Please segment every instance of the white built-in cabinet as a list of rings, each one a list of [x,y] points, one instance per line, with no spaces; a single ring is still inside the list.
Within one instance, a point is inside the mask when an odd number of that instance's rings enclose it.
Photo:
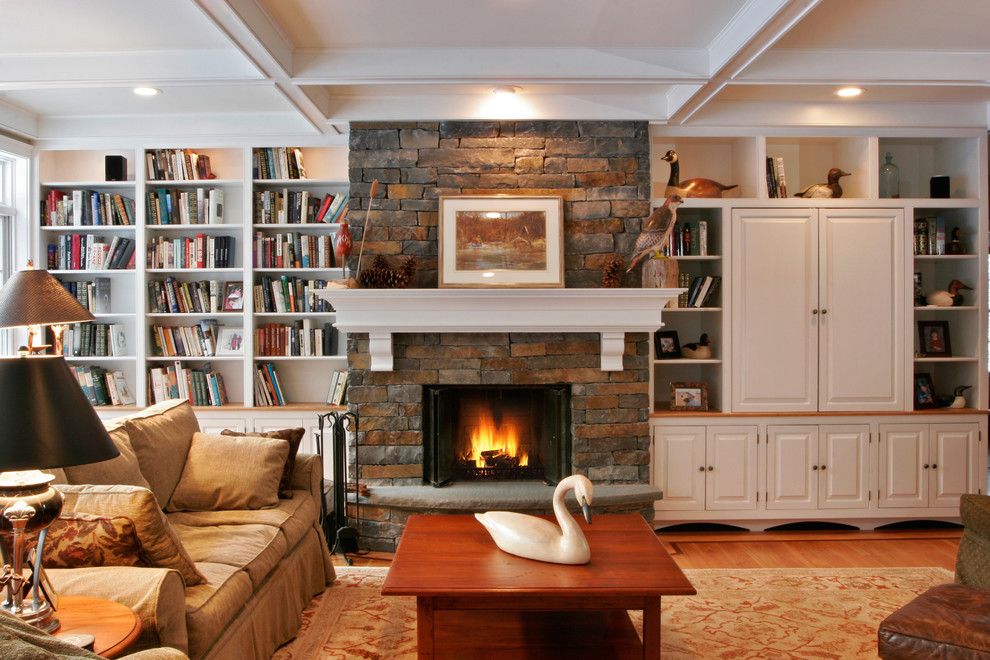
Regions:
[[[961,494],[977,492],[979,475],[973,460],[979,441],[979,430],[976,424],[888,424],[880,426],[880,471],[879,506],[883,508],[914,507],[957,507]]]
[[[802,425],[798,426],[769,426],[767,434],[767,509],[867,508],[868,503],[869,455],[868,451],[869,429],[867,425]]]
[[[732,317],[732,410],[737,411],[786,411],[791,412],[889,410],[903,410],[903,251],[902,247],[903,211],[899,209],[804,209],[733,209]]]

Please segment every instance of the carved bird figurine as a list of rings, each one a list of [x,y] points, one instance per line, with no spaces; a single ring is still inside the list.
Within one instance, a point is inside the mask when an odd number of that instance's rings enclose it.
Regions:
[[[948,290],[933,291],[926,296],[926,301],[928,305],[942,307],[962,306],[963,302],[963,296],[959,291],[966,290],[971,290],[973,289],[957,279],[953,279],[948,285]]]
[[[735,184],[726,186],[710,179],[698,178],[687,179],[683,182],[679,182],[679,165],[677,152],[673,150],[668,150],[661,159],[670,163],[670,173],[664,195],[679,195],[685,198],[689,197],[704,198],[721,198],[724,191],[739,187]]]
[[[340,222],[340,226],[333,239],[335,254],[337,258],[337,262],[341,267],[346,269],[347,265],[347,260],[351,253],[353,246],[353,238],[349,228],[349,224],[346,221],[346,213],[348,209],[344,209]]]
[[[643,230],[637,238],[629,266],[626,272],[630,272],[641,260],[650,254],[661,250],[668,242],[673,232],[676,221],[676,209],[683,201],[679,195],[674,194],[668,197],[662,206],[656,208],[653,212],[644,222]]]
[[[810,198],[841,198],[844,192],[839,184],[839,178],[852,174],[837,168],[832,168],[828,171],[827,178],[827,183],[812,184],[804,189],[800,192],[795,194],[795,197]]]
[[[704,333],[700,337],[698,342],[689,343],[682,346],[682,357],[690,359],[710,359],[712,355],[711,343],[708,334]]]

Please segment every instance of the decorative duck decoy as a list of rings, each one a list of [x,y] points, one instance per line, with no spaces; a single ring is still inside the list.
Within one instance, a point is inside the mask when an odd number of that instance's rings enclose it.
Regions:
[[[670,173],[664,195],[670,196],[675,194],[685,198],[689,197],[702,198],[721,198],[724,191],[736,188],[739,184],[724,185],[710,179],[698,178],[687,179],[683,182],[679,182],[679,169],[678,154],[673,150],[668,150],[661,159],[670,163]]]
[[[844,176],[848,176],[852,173],[845,172],[838,168],[832,168],[828,171],[827,178],[827,183],[812,184],[804,189],[800,192],[795,194],[795,197],[810,198],[841,198],[843,194],[843,190],[839,184],[839,179]]]
[[[553,509],[560,527],[542,518],[513,512],[498,511],[475,514],[476,519],[484,526],[500,549],[511,554],[540,561],[563,564],[587,564],[590,560],[590,549],[582,530],[564,504],[565,494],[572,489],[581,506],[586,522],[591,523],[590,505],[592,501],[593,484],[584,475],[572,475],[560,481],[553,494]]]
[[[704,332],[701,336],[698,342],[689,343],[682,346],[682,357],[690,359],[711,359],[712,353],[711,343],[708,334]]]
[[[928,305],[942,307],[962,306],[963,302],[963,296],[959,291],[966,290],[972,290],[972,288],[966,285],[957,279],[953,279],[948,285],[948,290],[934,291],[926,295],[926,301]]]
[[[965,392],[973,386],[957,386],[953,391],[953,395],[950,402],[947,407],[953,409],[965,408],[967,404],[965,396]]]

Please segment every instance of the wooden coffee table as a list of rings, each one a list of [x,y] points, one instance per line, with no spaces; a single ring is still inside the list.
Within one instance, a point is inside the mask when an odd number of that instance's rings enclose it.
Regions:
[[[59,596],[56,615],[61,624],[60,628],[55,632],[55,636],[70,633],[83,633],[95,636],[94,652],[106,658],[114,658],[128,649],[139,636],[141,629],[140,619],[132,609],[117,602],[99,598],[75,596]]]
[[[381,594],[388,596],[417,596],[418,658],[536,658],[557,657],[660,658],[660,601],[663,595],[694,595],[696,590],[663,548],[650,526],[637,514],[598,515],[590,526],[580,522],[591,548],[592,560],[585,566],[566,566],[525,559],[500,551],[481,524],[470,515],[414,515],[409,518]],[[642,644],[625,610],[643,610],[643,640]]]

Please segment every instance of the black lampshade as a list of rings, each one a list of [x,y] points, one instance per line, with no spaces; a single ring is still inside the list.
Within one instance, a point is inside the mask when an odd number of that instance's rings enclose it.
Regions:
[[[72,466],[109,460],[120,454],[62,356],[33,356],[29,357],[0,358],[0,417],[3,421],[0,431],[0,471],[27,470]]]
[[[79,322],[93,321],[95,317],[89,312],[46,270],[27,269],[16,272],[0,290],[0,327],[61,324]]]

